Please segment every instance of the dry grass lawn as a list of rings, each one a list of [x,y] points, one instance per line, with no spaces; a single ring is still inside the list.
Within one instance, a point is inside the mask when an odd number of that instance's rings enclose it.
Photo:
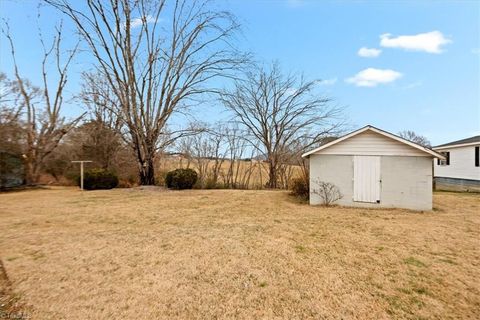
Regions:
[[[434,196],[436,209],[432,212],[419,213],[402,210],[379,210],[311,207],[300,203],[281,191],[240,191],[224,190],[160,191],[156,189],[119,189],[108,191],[81,192],[73,188],[53,189],[0,194],[0,255],[11,283],[13,292],[33,319],[284,319],[369,319],[404,318],[419,319],[478,318],[480,314],[480,196],[471,194],[439,193]]]

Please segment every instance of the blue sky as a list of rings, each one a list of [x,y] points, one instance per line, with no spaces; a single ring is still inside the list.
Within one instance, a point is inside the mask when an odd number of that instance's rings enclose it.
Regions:
[[[239,48],[254,53],[257,60],[267,62],[278,60],[286,72],[300,72],[310,79],[324,79],[324,84],[319,86],[319,91],[335,99],[336,104],[346,107],[346,115],[353,126],[358,127],[370,124],[395,133],[405,129],[413,130],[428,137],[434,145],[480,134],[480,2],[476,1],[356,1],[313,1],[291,0],[279,1],[227,0],[217,2],[217,6],[232,11],[242,24],[242,33],[238,41]],[[8,19],[19,53],[19,64],[24,75],[39,84],[39,64],[41,53],[37,35],[38,23],[46,34],[60,17],[53,10],[43,9],[41,19],[37,20],[37,1],[29,0],[20,1],[0,0],[1,17]],[[75,93],[79,86],[79,72],[84,69],[84,56],[80,55],[70,78],[69,93]],[[0,51],[1,55],[0,70],[11,75],[12,71],[11,61],[5,41],[2,36]],[[211,120],[211,113],[204,109],[192,110],[198,119]],[[70,116],[80,111],[78,107],[70,106],[66,111]],[[358,55],[361,48],[363,56]]]

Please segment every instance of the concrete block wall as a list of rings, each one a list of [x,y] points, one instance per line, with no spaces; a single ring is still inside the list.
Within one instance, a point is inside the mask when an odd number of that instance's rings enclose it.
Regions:
[[[381,201],[379,204],[375,203],[365,203],[353,201],[353,155],[314,155],[310,155],[310,190],[316,189],[315,180],[318,178],[322,181],[333,183],[338,187],[343,195],[343,198],[337,201],[336,204],[347,206],[368,207],[394,207],[411,209],[416,210],[432,210],[432,163],[430,157],[404,156],[381,156]],[[311,193],[310,200],[311,205],[321,204],[321,199],[318,195]]]

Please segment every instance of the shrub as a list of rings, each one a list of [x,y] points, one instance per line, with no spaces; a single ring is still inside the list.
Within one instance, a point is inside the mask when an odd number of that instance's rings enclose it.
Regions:
[[[305,199],[309,199],[309,182],[304,178],[293,178],[291,182],[289,188],[291,190],[291,194],[298,197]]]
[[[87,170],[84,174],[84,189],[89,190],[106,189],[110,189],[114,188],[118,185],[119,181],[117,175],[113,173],[103,169],[93,169]],[[78,178],[78,185],[80,185],[80,178]]]
[[[322,204],[326,206],[330,206],[334,202],[343,198],[343,196],[338,187],[332,183],[321,181],[317,178],[314,183],[317,187],[312,190],[312,193],[317,195],[321,198],[322,202]]]
[[[192,189],[197,181],[198,177],[197,173],[192,169],[178,169],[168,172],[165,178],[165,183],[168,188],[180,190],[181,189]]]

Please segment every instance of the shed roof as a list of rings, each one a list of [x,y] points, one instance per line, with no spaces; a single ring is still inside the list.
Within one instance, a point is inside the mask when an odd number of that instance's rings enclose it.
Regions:
[[[465,146],[469,145],[480,144],[480,135],[479,135],[459,140],[440,145],[433,147],[434,149],[438,148],[455,147]]]
[[[367,131],[371,131],[386,137],[414,148],[426,153],[435,158],[446,159],[443,155],[437,152],[413,142],[410,141],[393,134],[370,125],[364,127],[349,133],[335,140],[325,144],[302,155],[302,157],[307,157],[319,151],[323,150],[343,141],[353,137],[357,135]]]

